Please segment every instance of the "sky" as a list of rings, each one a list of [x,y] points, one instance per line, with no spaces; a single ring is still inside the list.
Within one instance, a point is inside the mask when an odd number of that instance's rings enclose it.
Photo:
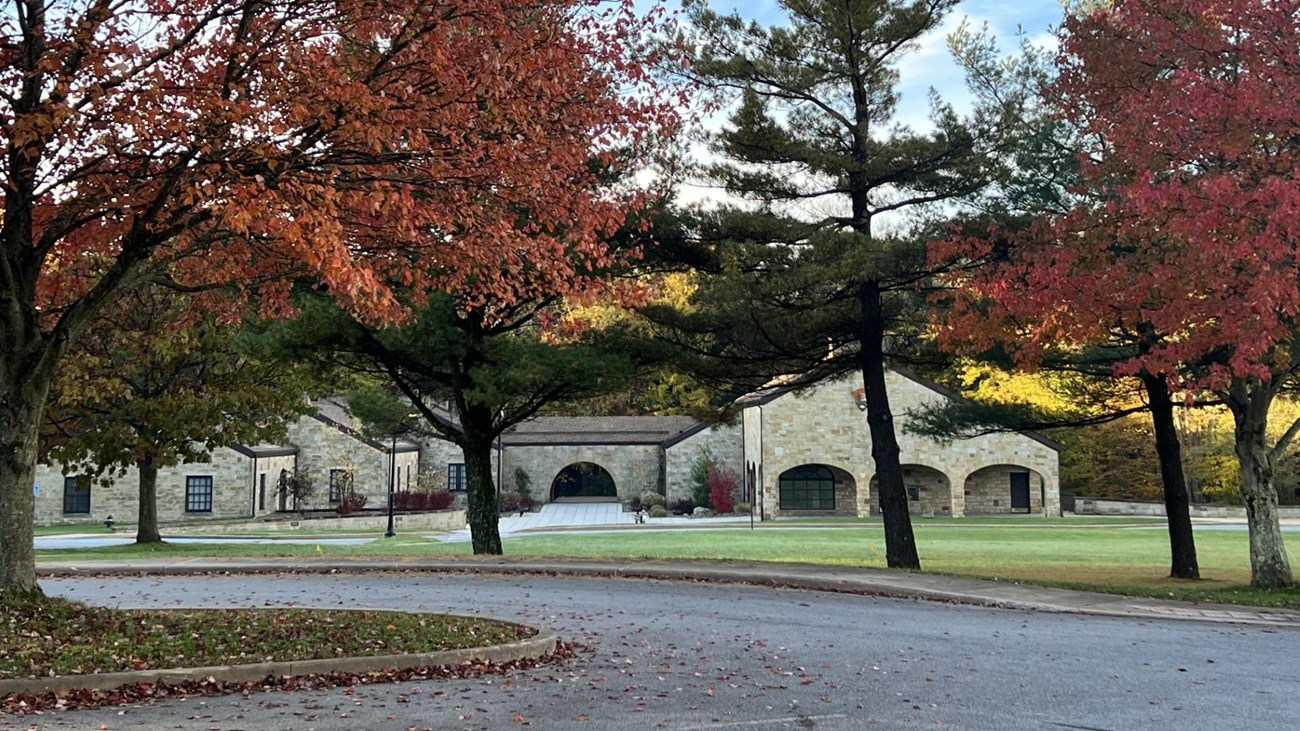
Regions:
[[[951,59],[946,44],[946,36],[966,19],[975,29],[986,24],[1005,50],[1013,50],[1018,43],[1017,35],[1018,29],[1036,43],[1050,40],[1050,30],[1060,22],[1064,14],[1060,0],[968,0],[963,2],[946,18],[940,31],[933,33],[917,51],[907,56],[907,65],[902,68],[900,114],[901,119],[924,119],[929,111],[928,91],[932,86],[939,91],[942,97],[960,109],[966,96],[963,77]],[[785,14],[777,0],[709,0],[710,7],[721,13],[737,12],[744,17],[768,25],[784,23]],[[666,0],[670,6],[676,6],[678,0]],[[638,0],[647,5],[648,0]]]
[[[952,60],[946,44],[946,36],[966,21],[975,29],[986,25],[1004,51],[1014,51],[1019,44],[1019,32],[1040,45],[1051,45],[1053,28],[1062,21],[1063,8],[1060,0],[965,0],[946,18],[940,29],[926,38],[919,49],[907,55],[905,65],[901,68],[900,99],[897,111],[897,121],[914,128],[925,129],[930,112],[929,89],[935,88],[942,98],[960,112],[968,107],[968,96],[963,75]],[[785,14],[777,0],[709,0],[710,7],[721,13],[737,12],[743,17],[767,25],[784,23]],[[716,197],[716,193],[689,185],[681,191],[684,201]],[[720,125],[726,115],[724,110],[705,126]],[[669,8],[679,7],[680,0],[663,0]],[[637,0],[638,6],[649,7],[653,0]]]

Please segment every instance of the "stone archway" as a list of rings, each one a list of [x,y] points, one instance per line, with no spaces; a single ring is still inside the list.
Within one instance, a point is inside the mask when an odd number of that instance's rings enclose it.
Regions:
[[[552,501],[565,498],[581,500],[617,499],[617,486],[610,472],[600,465],[590,462],[579,462],[568,465],[559,472],[552,481],[550,492]]]
[[[1014,464],[1002,464],[982,467],[970,473],[964,481],[966,515],[1023,513],[1030,514],[1043,514],[1046,483],[1044,476],[1039,472],[1028,467]]]
[[[811,463],[790,468],[778,474],[776,496],[776,514],[804,514],[815,513],[853,515],[856,508],[857,487],[851,473],[832,465]]]
[[[909,501],[909,513],[913,516],[937,517],[954,515],[951,483],[947,475],[939,469],[920,464],[906,463],[900,465],[903,473],[903,478]],[[877,477],[873,476],[870,481],[871,507],[873,514],[880,514],[879,482]]]

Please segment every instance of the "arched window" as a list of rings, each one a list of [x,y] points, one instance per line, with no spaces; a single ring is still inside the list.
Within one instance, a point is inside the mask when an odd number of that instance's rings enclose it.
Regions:
[[[835,510],[835,499],[834,478],[829,468],[822,465],[805,465],[788,470],[780,475],[778,483],[779,487],[779,504],[781,510]]]

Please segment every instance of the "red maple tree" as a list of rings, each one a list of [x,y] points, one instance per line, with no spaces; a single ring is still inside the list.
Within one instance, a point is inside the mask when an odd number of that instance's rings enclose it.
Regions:
[[[1294,424],[1278,444],[1265,442],[1268,407],[1300,365],[1290,346],[1300,324],[1300,181],[1300,109],[1294,102],[1300,95],[1300,3],[1265,0],[1119,0],[1070,15],[1064,22],[1057,79],[1049,93],[1061,116],[1077,127],[1090,146],[1082,152],[1080,203],[1070,213],[1044,222],[1018,238],[1007,263],[978,275],[972,293],[995,304],[995,316],[1018,327],[1020,357],[1032,361],[1043,349],[1061,343],[1103,342],[1116,331],[1129,332],[1140,349],[1116,368],[1116,374],[1164,379],[1195,397],[1206,393],[1226,404],[1234,416],[1243,497],[1249,522],[1253,586],[1286,587],[1293,579],[1278,525],[1272,463],[1300,427]],[[980,254],[988,244],[967,242],[969,254]]]
[[[382,320],[402,316],[388,285],[414,292],[449,288],[473,303],[507,305],[518,298],[585,287],[583,272],[598,268],[610,256],[603,242],[636,200],[601,183],[592,160],[611,166],[636,163],[638,146],[675,126],[677,98],[658,89],[646,63],[632,56],[636,39],[662,16],[634,14],[630,1],[612,4],[591,0],[227,0],[129,2],[22,0],[0,22],[0,127],[3,222],[0,226],[0,593],[35,591],[32,533],[36,433],[50,381],[65,348],[108,300],[146,279],[189,288],[225,283],[258,290],[260,304],[269,311],[284,306],[290,277],[311,277],[362,316]]]

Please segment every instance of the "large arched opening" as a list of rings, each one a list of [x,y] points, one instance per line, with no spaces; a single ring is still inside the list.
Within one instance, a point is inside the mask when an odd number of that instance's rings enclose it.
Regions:
[[[786,470],[778,476],[777,508],[780,513],[818,512],[829,513],[843,512],[851,513],[855,510],[856,488],[853,476],[843,469],[823,464],[804,464]]]
[[[918,464],[901,464],[903,479],[909,502],[909,513],[913,516],[948,516],[953,514],[951,485],[947,476],[941,470]],[[878,476],[873,476],[870,482],[871,506],[873,514],[881,514]]]
[[[560,471],[553,480],[551,486],[551,501],[564,499],[575,500],[600,500],[617,498],[616,484],[610,472],[600,465],[590,462],[579,462],[567,466]]]
[[[965,509],[966,515],[1021,513],[1042,513],[1046,482],[1042,474],[1027,467],[1009,464],[982,467],[971,473],[964,481]]]

